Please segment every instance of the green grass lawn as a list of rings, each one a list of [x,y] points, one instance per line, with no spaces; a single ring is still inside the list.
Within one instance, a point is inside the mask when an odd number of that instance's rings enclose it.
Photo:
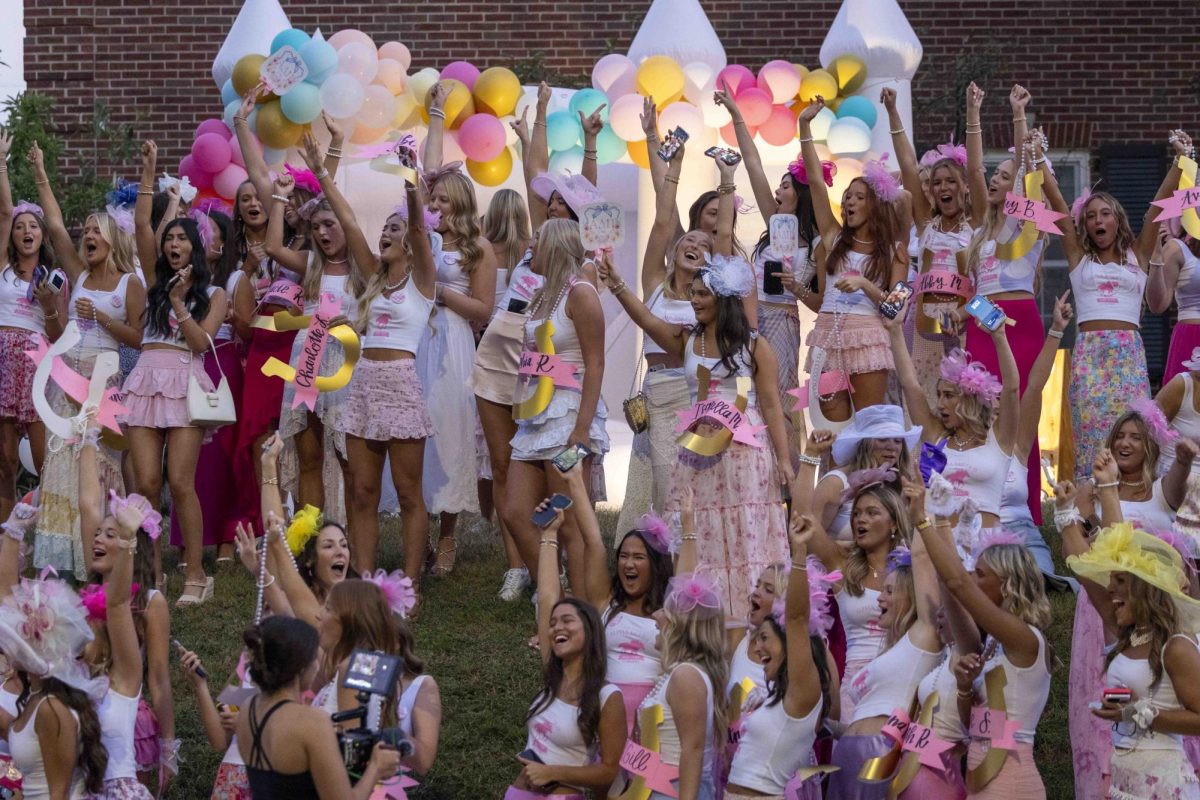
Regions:
[[[524,713],[539,685],[540,661],[524,644],[534,630],[533,609],[529,602],[503,603],[496,597],[505,567],[499,539],[461,533],[457,565],[452,575],[443,579],[425,579],[424,603],[415,628],[418,652],[441,687],[444,717],[437,762],[420,787],[409,794],[416,800],[486,800],[500,797],[518,770],[515,755],[525,746]],[[239,566],[219,572],[215,600],[195,609],[173,612],[173,635],[200,654],[206,665],[214,697],[235,669],[242,630],[251,621],[254,598],[254,579]],[[1038,731],[1037,758],[1049,798],[1074,797],[1067,719],[1067,680],[1074,597],[1054,594],[1054,623],[1048,636],[1063,663],[1053,676],[1050,701]],[[178,735],[183,739],[182,773],[169,795],[174,800],[207,799],[222,754],[211,751],[202,732],[189,685],[178,672],[173,676]],[[382,565],[395,568],[400,562],[399,521],[388,518],[383,525]],[[601,513],[606,542],[616,524],[616,513]],[[175,598],[183,587],[177,573],[171,576],[169,597]]]

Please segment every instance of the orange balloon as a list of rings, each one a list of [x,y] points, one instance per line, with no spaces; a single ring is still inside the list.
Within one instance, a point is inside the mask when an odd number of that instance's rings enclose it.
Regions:
[[[352,143],[359,144],[368,144],[373,143],[381,139],[388,131],[390,127],[386,126],[379,128],[370,128],[360,124],[354,130],[350,138]]]
[[[648,148],[645,140],[632,141],[627,143],[627,148],[628,154],[632,161],[638,166],[643,169],[649,169],[650,165]]]

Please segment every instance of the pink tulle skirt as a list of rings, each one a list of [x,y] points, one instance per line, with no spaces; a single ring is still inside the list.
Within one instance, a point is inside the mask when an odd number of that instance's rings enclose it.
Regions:
[[[825,372],[841,370],[850,375],[894,369],[894,363],[888,334],[879,316],[853,315],[847,314],[837,318],[833,313],[818,313],[816,324],[805,341],[808,347],[822,347],[828,355],[825,365]],[[806,356],[805,371],[811,373],[812,353],[811,348]]]
[[[136,767],[139,772],[146,772],[158,769],[161,749],[159,743],[160,727],[152,707],[143,695],[139,701],[134,727],[134,750]]]
[[[204,391],[214,390],[214,384],[205,371],[202,358],[196,358],[188,351],[176,348],[143,350],[136,365],[123,385],[124,403],[128,409],[123,422],[129,426],[153,428],[162,430],[174,428],[193,427],[189,420],[187,401],[189,378],[194,376]]]

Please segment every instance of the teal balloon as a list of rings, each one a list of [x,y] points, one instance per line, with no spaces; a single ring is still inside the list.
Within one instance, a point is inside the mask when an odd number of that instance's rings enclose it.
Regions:
[[[548,168],[551,173],[564,174],[581,174],[583,166],[584,154],[581,146],[576,145],[553,153],[549,160]]]
[[[877,108],[868,98],[861,96],[851,96],[843,99],[840,104],[836,113],[838,119],[852,117],[862,120],[869,128],[873,128],[876,123],[878,115]]]
[[[606,124],[596,138],[597,162],[602,165],[616,161],[626,154],[627,148],[625,143],[613,130],[611,126]]]
[[[604,92],[594,88],[585,88],[575,93],[569,101],[569,110],[577,117],[581,113],[586,117],[592,115],[602,104],[601,118],[604,122],[608,122],[609,114],[608,99]]]
[[[292,28],[280,32],[273,39],[270,46],[269,54],[274,54],[285,46],[290,46],[298,52],[310,41],[309,35],[298,29]]]
[[[318,86],[338,70],[338,58],[337,51],[325,40],[311,39],[300,48],[299,52],[309,71],[306,81]]]
[[[549,149],[553,151],[565,151],[579,144],[582,133],[578,117],[575,113],[569,111],[557,111],[549,114],[546,121],[547,131],[547,144]]]
[[[227,105],[231,102],[240,102],[240,99],[236,91],[233,87],[232,80],[227,80],[221,88],[221,101],[223,105]]]
[[[321,113],[320,89],[316,86],[306,82],[302,82],[294,87],[281,97],[280,102],[281,111],[286,118],[297,124],[306,124],[315,120]]]
[[[286,150],[263,147],[263,152],[264,162],[269,166],[275,166],[281,164],[285,159],[287,154]]]
[[[234,130],[234,117],[240,109],[242,101],[239,99],[226,104],[223,114],[223,120],[230,130]],[[258,105],[256,105],[252,112],[248,115],[247,120],[248,125],[251,130],[255,130],[256,121],[257,117]]]

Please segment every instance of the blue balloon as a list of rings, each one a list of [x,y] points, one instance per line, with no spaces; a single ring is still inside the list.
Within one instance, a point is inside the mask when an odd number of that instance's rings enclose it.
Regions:
[[[221,101],[223,105],[227,105],[231,102],[237,101],[240,102],[240,98],[233,86],[231,78],[225,82],[221,88]]]
[[[287,156],[287,150],[263,147],[263,155],[265,163],[269,166],[275,166],[281,164]]]
[[[338,60],[337,51],[325,40],[312,39],[303,45],[299,52],[310,73],[306,80],[314,85],[319,86],[336,72],[338,67]]]
[[[602,165],[614,162],[627,153],[627,147],[624,141],[615,132],[610,125],[606,124],[597,136],[596,143],[598,165]]]
[[[230,130],[234,130],[234,117],[239,111],[241,103],[240,98],[226,103],[223,114],[223,121]]]
[[[294,87],[282,96],[280,100],[281,111],[286,118],[297,124],[306,124],[315,120],[321,114],[321,107],[320,88],[308,82],[302,82]]]
[[[551,173],[566,174],[581,174],[583,165],[584,154],[581,146],[576,145],[566,149],[555,152],[550,156],[548,168]]]
[[[608,99],[604,92],[594,88],[586,88],[576,92],[569,101],[569,110],[577,117],[580,112],[587,118],[602,105],[606,106],[601,111],[601,118],[604,122],[608,122],[609,114]]]
[[[843,119],[849,117],[857,118],[865,122],[868,128],[873,128],[877,120],[878,112],[874,103],[864,96],[851,96],[843,99],[840,104],[836,113],[838,119]]]
[[[310,41],[309,35],[298,29],[293,28],[282,31],[275,36],[272,41],[269,50],[270,54],[274,54],[285,46],[290,46],[298,52]]]
[[[548,115],[546,122],[548,148],[553,151],[565,151],[579,144],[582,134],[578,116],[570,111],[557,111]]]

